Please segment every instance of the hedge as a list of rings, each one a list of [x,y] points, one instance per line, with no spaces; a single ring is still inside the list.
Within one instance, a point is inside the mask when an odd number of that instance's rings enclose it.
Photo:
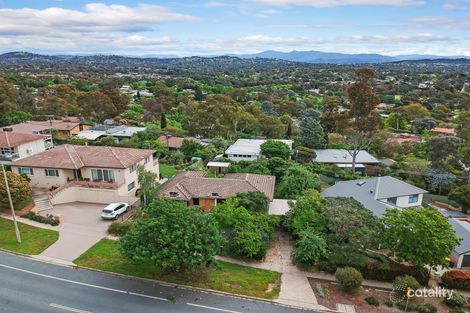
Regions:
[[[327,260],[325,261],[320,261],[317,266],[319,270],[325,271],[331,273],[335,273],[336,269],[340,267],[350,266],[355,268],[360,271],[364,278],[374,280],[380,281],[393,282],[396,277],[400,276],[409,275],[415,277],[419,283],[426,286],[430,278],[428,273],[420,272],[417,268],[392,262],[385,263],[381,262],[357,262],[356,264],[352,264],[347,259],[341,264],[333,264]]]
[[[452,270],[444,273],[442,277],[442,284],[451,289],[468,290],[470,290],[470,270]]]

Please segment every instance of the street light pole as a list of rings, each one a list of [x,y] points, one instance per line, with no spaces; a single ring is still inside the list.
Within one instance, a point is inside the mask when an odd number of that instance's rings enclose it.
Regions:
[[[16,237],[18,243],[21,243],[21,237],[20,233],[16,219],[16,214],[15,216],[14,208],[10,192],[7,176],[5,168],[3,163],[1,163],[2,165],[2,169],[4,177],[5,182],[5,186],[7,193],[11,210],[13,220],[15,229]]]

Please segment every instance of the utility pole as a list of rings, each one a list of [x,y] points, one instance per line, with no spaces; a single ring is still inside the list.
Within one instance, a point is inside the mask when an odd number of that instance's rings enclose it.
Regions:
[[[11,212],[14,224],[16,236],[18,243],[21,243],[21,237],[20,233],[16,219],[16,214],[15,216],[14,208],[10,192],[7,176],[5,168],[3,163],[1,163],[2,165],[2,169],[4,177],[7,194],[8,197],[11,210]]]

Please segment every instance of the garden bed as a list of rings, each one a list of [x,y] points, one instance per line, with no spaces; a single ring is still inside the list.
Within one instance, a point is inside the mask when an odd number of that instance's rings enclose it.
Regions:
[[[347,293],[341,290],[340,286],[336,283],[312,278],[309,279],[310,284],[317,298],[317,303],[330,309],[336,310],[336,303],[354,305],[357,313],[391,313],[404,312],[397,307],[398,306],[389,307],[384,303],[390,296],[390,291],[376,289],[365,287],[361,287],[356,293],[352,294]],[[437,307],[438,312],[441,313],[448,312],[449,308],[443,304],[443,298],[427,298],[412,300],[416,303],[430,303]],[[377,307],[370,305],[363,299],[369,296],[373,296],[379,300],[380,305]],[[321,285],[324,292],[324,297],[321,297],[317,289],[317,284]],[[408,310],[408,312],[415,312],[417,311],[412,311]]]

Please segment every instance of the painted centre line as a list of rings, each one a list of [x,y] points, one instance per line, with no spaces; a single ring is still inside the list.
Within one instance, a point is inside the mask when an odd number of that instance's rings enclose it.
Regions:
[[[69,283],[83,286],[93,288],[114,292],[118,293],[125,294],[158,300],[168,302],[169,300],[165,298],[157,297],[138,293],[130,292],[123,290],[116,289],[102,286],[85,283],[58,277],[44,274],[26,270],[6,265],[0,263],[0,267],[1,267],[21,272],[26,273],[37,276],[55,280]]]
[[[60,309],[66,311],[78,313],[91,313],[93,312],[78,309],[65,306],[53,303],[50,303],[49,306],[55,308]]]
[[[224,309],[208,306],[201,305],[190,303],[186,303],[186,305],[191,306],[203,308],[208,309],[224,312],[233,313],[241,313],[241,312],[230,310]]]

